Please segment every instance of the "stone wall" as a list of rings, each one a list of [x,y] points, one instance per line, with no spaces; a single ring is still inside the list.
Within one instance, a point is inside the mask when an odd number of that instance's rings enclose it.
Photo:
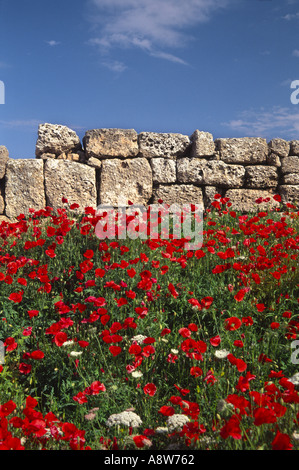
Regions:
[[[86,132],[82,142],[74,131],[64,126],[45,123],[39,126],[34,159],[11,159],[5,146],[0,146],[0,214],[13,219],[21,213],[28,214],[30,208],[39,210],[48,205],[56,209],[62,206],[62,197],[68,198],[69,203],[78,203],[82,210],[86,207],[96,207],[100,204],[116,205],[120,202],[146,205],[160,201],[171,204],[195,203],[204,205],[207,210],[210,206],[216,192],[230,199],[232,209],[247,212],[254,209],[256,198],[271,199],[266,208],[279,204],[272,198],[276,193],[281,196],[283,204],[299,202],[299,140],[287,141],[276,137],[269,142],[262,138],[224,138],[214,139],[210,133],[197,130],[190,136],[174,133],[137,132],[132,129],[93,129]]]

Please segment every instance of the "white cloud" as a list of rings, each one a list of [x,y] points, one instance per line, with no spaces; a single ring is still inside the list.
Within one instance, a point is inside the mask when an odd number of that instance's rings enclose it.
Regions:
[[[20,120],[15,119],[17,120],[0,120],[0,125],[6,128],[12,129],[25,128],[31,128],[29,129],[36,128],[37,130],[39,123],[40,125],[41,121],[36,119]]]
[[[115,60],[104,60],[106,61],[102,61],[102,65],[107,68],[114,72],[120,73],[124,71],[127,67],[125,64],[119,61]]]
[[[299,50],[298,49],[294,49],[296,50],[293,50],[292,55],[296,57],[299,57]]]
[[[268,136],[279,137],[279,134],[291,139],[298,138],[299,126],[299,110],[291,110],[290,108],[278,107],[273,107],[272,109],[266,110],[262,108],[258,110],[245,110],[240,114],[238,119],[232,120],[226,123],[222,123],[222,125],[242,134],[243,136],[262,137],[266,138]]]
[[[52,47],[55,46],[59,45],[60,43],[60,42],[53,40],[49,40],[51,41],[46,41],[47,44]]]
[[[283,19],[290,21],[290,20],[295,19],[299,19],[299,12],[293,14],[289,14],[291,13],[285,15],[284,17],[283,15]]]
[[[284,135],[287,138],[294,139],[298,137],[299,127],[299,110],[290,110],[290,108],[285,108],[278,106],[268,110],[262,108],[258,110],[246,110],[241,113],[238,119],[232,120],[226,123],[222,123],[223,126],[228,127],[234,131],[240,133],[245,137],[272,137],[280,137],[276,134]]]
[[[173,62],[186,65],[186,60],[164,49],[183,49],[193,38],[189,32],[190,28],[197,26],[208,21],[218,10],[222,10],[235,0],[114,0],[90,0],[90,4],[95,8],[91,18],[95,28],[99,28],[99,33],[89,41],[90,44],[98,46],[102,54],[107,54],[116,48],[130,48],[134,47],[142,50],[152,56]]]

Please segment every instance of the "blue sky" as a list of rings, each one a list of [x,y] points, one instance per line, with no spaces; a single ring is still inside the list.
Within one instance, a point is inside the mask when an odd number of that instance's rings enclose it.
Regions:
[[[96,128],[133,128],[137,131],[174,132],[190,135],[197,129],[213,133],[214,138],[254,136],[265,137],[268,141],[277,136],[288,140],[299,139],[299,105],[291,103],[291,82],[299,79],[299,0],[36,0],[0,0],[0,80],[5,84],[5,104],[0,104],[0,145],[7,146],[11,158],[34,158],[38,125],[45,122],[66,125],[75,130],[82,139],[86,130]]]

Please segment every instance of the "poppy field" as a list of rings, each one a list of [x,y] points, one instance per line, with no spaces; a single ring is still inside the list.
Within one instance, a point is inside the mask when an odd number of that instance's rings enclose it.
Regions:
[[[231,210],[229,200],[216,193],[212,207],[203,216],[203,241],[199,249],[185,250],[185,239],[172,237],[99,239],[94,232],[100,217],[88,206],[79,214],[77,205],[62,199],[61,208],[55,212],[51,207],[19,216],[15,222],[0,224],[0,337],[3,353],[0,369],[0,450],[299,450],[299,337],[299,286],[298,263],[299,235],[298,208],[293,204],[260,211],[258,199],[255,213],[243,214]]]

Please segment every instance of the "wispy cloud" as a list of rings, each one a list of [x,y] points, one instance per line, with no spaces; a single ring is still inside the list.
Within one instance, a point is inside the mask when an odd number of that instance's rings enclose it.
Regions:
[[[13,129],[25,129],[23,128],[33,129],[38,128],[38,126],[42,121],[35,119],[21,120],[15,119],[17,120],[0,120],[0,125],[4,127],[4,128]]]
[[[238,117],[238,119],[232,120],[226,123],[222,123],[223,126],[228,127],[232,130],[242,134],[243,136],[262,137],[277,137],[284,135],[286,139],[294,139],[298,137],[299,127],[299,111],[294,110],[294,111],[289,108],[279,107],[274,107],[268,111],[263,108],[256,110],[244,110]]]
[[[287,20],[288,21],[295,19],[299,19],[299,12],[295,13],[291,13],[287,14],[284,16],[283,15],[283,19]]]
[[[55,40],[48,40],[50,41],[45,41],[48,45],[52,47],[56,46],[60,44],[61,43]]]
[[[103,66],[114,72],[120,73],[124,71],[127,67],[125,64],[120,61],[114,60],[104,60],[101,62]]]
[[[98,46],[102,55],[107,55],[117,48],[137,48],[151,56],[187,66],[187,61],[172,52],[182,51],[193,38],[189,32],[190,28],[197,26],[210,20],[216,12],[225,8],[235,0],[115,0],[90,0],[90,4],[94,7],[91,20],[99,34],[89,40],[89,44]]]
[[[299,57],[299,50],[298,49],[294,49],[296,50],[293,50],[292,55],[296,57]]]

